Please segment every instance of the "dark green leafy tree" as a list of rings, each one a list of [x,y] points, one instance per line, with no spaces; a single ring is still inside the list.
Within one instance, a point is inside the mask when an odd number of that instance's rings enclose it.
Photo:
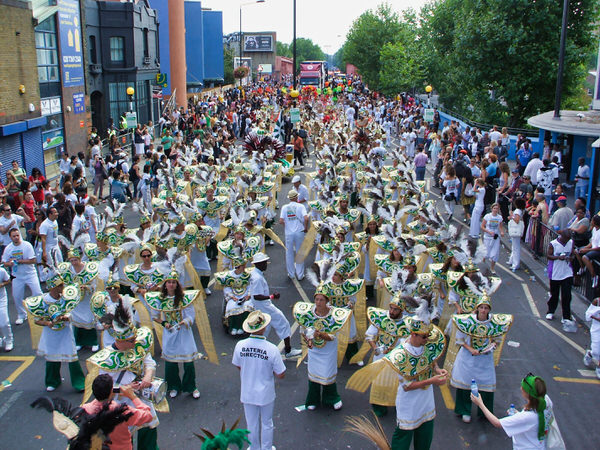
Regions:
[[[223,49],[224,67],[224,83],[225,85],[234,83],[233,69],[234,61],[234,57],[235,51],[231,48],[228,49],[225,45]]]
[[[379,83],[380,91],[387,96],[394,96],[399,93],[405,91],[413,91],[417,86],[421,87],[424,81],[425,75],[416,54],[412,54],[399,42],[394,43],[386,43],[381,50],[380,55],[380,64]]]

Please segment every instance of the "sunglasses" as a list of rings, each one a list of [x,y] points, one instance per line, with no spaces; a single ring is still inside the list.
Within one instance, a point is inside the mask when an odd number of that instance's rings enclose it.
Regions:
[[[534,386],[530,384],[527,380],[528,378],[532,376],[535,377],[535,375],[533,373],[529,372],[523,379],[522,381],[526,384],[532,388],[534,388]]]
[[[9,208],[7,209],[2,210],[5,212],[11,212],[11,209]]]
[[[141,255],[141,258],[151,258],[151,255],[146,255],[148,254],[144,255]]]

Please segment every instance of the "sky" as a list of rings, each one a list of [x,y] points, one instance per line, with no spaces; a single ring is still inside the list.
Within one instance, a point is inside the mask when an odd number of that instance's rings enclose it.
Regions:
[[[376,8],[384,0],[297,0],[297,37],[308,38],[320,46],[323,51],[328,54],[333,54],[343,45],[347,33],[351,27],[354,20],[367,10]],[[277,35],[277,40],[286,43],[291,43],[293,36],[293,0],[267,0],[263,3],[258,3],[254,0],[201,0],[202,7],[223,11],[223,34],[239,32],[240,5],[242,5],[242,32],[275,31]],[[399,12],[409,7],[418,11],[429,0],[387,0],[394,11]]]

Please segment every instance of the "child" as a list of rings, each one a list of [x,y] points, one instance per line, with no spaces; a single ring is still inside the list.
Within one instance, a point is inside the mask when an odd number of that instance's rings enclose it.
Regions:
[[[590,329],[591,343],[591,350],[587,351],[584,357],[584,364],[590,368],[595,360],[597,366],[595,370],[597,378],[600,379],[600,297],[596,297],[586,311],[585,316],[586,320],[592,322]]]

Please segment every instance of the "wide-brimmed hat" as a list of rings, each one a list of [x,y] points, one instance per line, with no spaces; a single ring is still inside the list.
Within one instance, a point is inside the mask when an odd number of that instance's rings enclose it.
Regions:
[[[255,254],[252,260],[253,265],[254,264],[257,264],[262,262],[269,261],[270,259],[270,257],[264,253],[260,252],[259,252]]]
[[[291,189],[288,193],[288,199],[298,198],[298,193],[295,189]]]
[[[250,333],[256,333],[267,327],[271,321],[271,317],[268,313],[264,313],[260,310],[256,310],[251,312],[243,323],[242,327],[245,332]]]

